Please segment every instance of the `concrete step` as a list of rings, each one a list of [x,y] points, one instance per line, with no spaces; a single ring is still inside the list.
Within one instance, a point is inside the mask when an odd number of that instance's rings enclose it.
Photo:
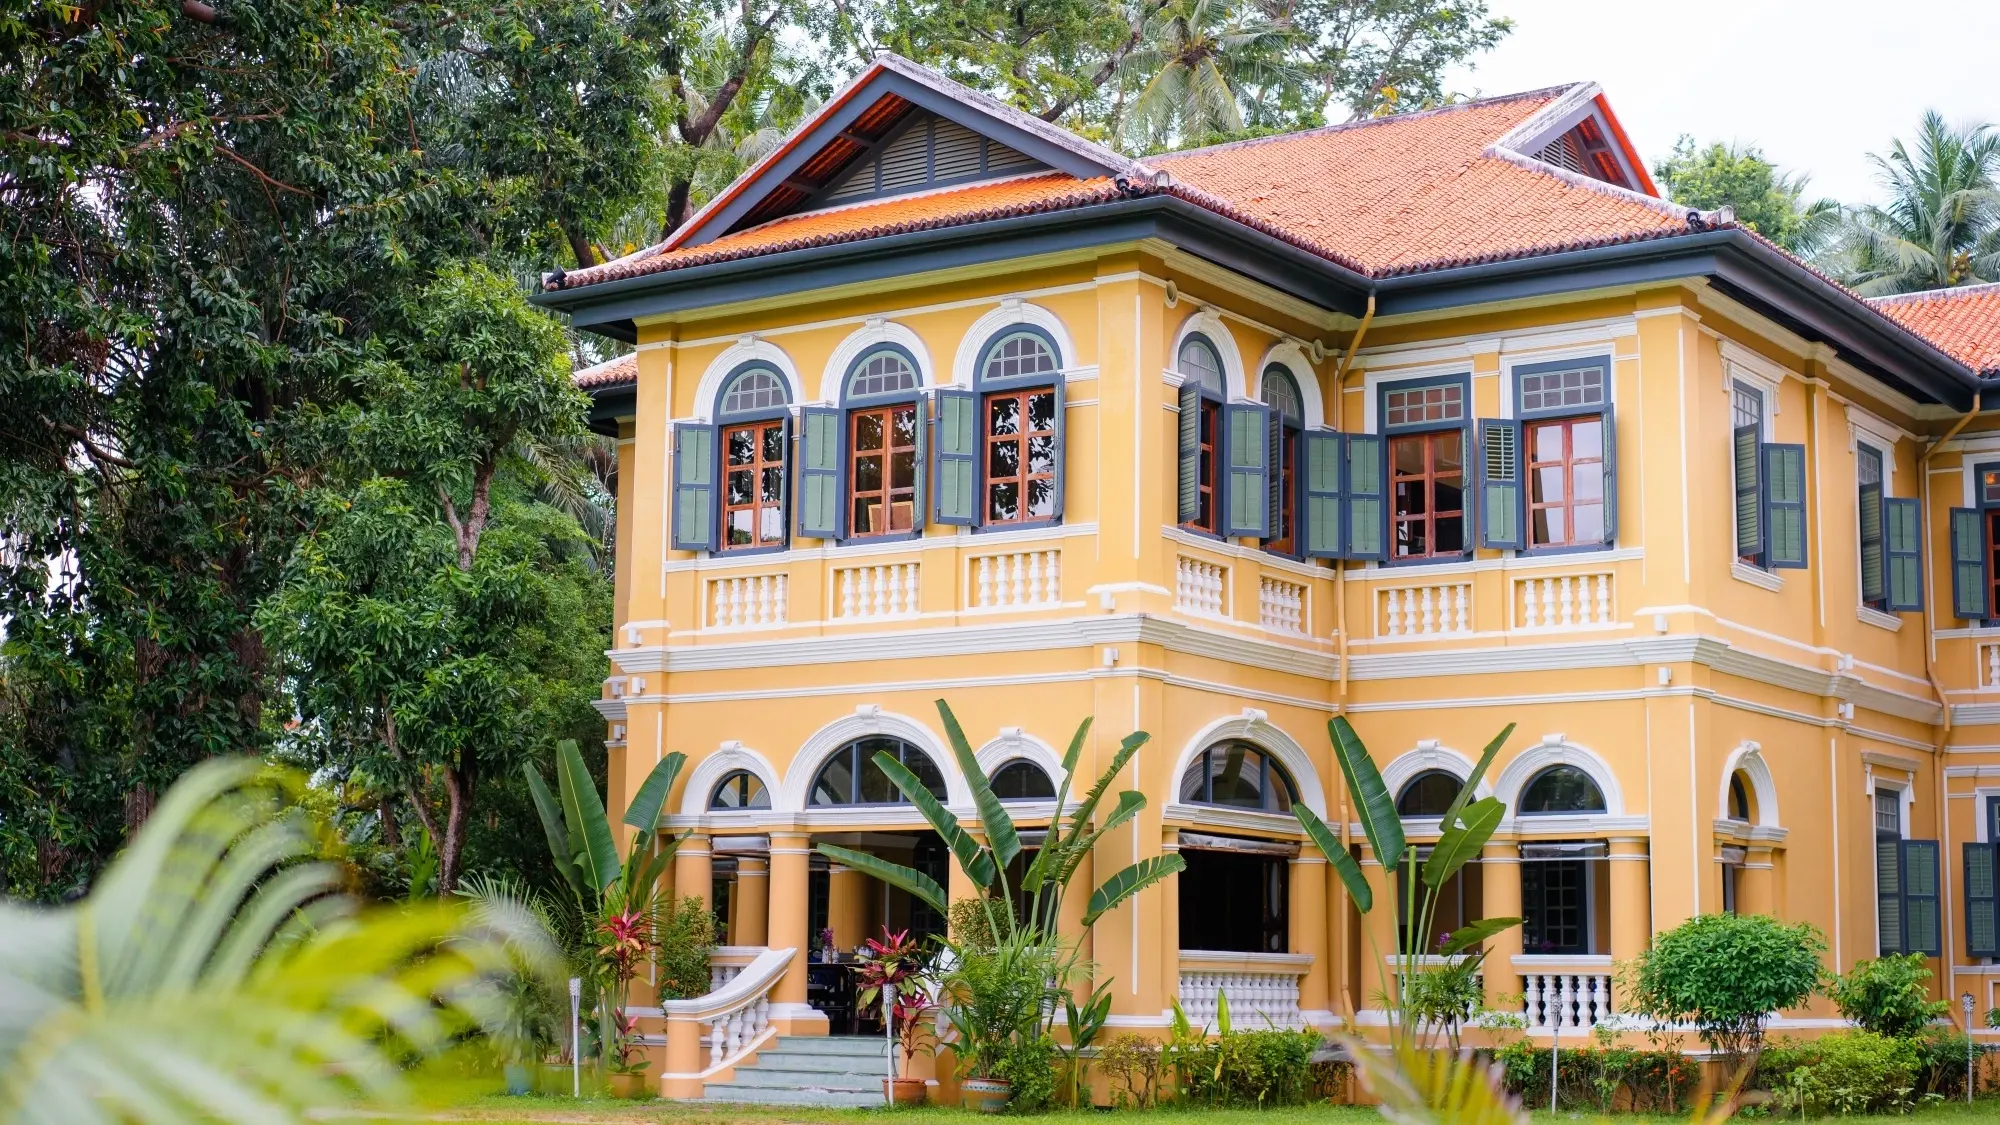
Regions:
[[[881,1107],[884,1103],[879,1084],[870,1092],[775,1088],[745,1085],[738,1083],[706,1083],[703,1100],[714,1102],[773,1105],[801,1105],[847,1107]]]
[[[863,1092],[873,1090],[879,1093],[881,1080],[886,1075],[879,1073],[838,1072],[766,1067],[761,1059],[756,1067],[736,1067],[734,1084],[741,1086],[769,1087]]]
[[[879,1075],[886,1073],[885,1057],[841,1056],[818,1055],[779,1050],[764,1050],[759,1052],[755,1066],[749,1069],[774,1069],[828,1073],[851,1073]]]
[[[862,1036],[781,1036],[775,1040],[774,1050],[791,1053],[837,1056],[883,1057],[892,1045],[883,1038]]]

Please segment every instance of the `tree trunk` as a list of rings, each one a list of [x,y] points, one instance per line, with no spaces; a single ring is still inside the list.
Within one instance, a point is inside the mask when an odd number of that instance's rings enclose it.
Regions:
[[[448,768],[443,772],[447,797],[446,824],[438,846],[439,856],[438,893],[440,898],[455,892],[460,873],[460,865],[465,842],[465,827],[471,811],[473,792],[473,776],[469,765],[461,768]]]
[[[691,183],[686,177],[676,176],[670,182],[669,193],[666,208],[666,217],[661,238],[662,242],[684,225],[689,216],[689,205],[691,193]]]
[[[579,269],[586,268],[599,264],[598,256],[594,247],[583,232],[572,228],[565,232]]]
[[[378,801],[378,813],[382,840],[385,846],[395,851],[401,851],[400,833],[392,798],[385,795]]]

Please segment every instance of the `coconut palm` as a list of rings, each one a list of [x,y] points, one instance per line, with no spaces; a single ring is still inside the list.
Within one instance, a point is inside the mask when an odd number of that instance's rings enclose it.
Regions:
[[[1866,296],[1877,296],[2000,280],[2000,133],[1985,123],[1953,129],[1934,110],[1923,117],[1913,149],[1897,139],[1886,157],[1870,154],[1890,198],[1888,204],[1859,208],[1850,215],[1824,265],[1842,281]]]
[[[1122,69],[1136,79],[1145,76],[1121,123],[1128,147],[1138,151],[1163,149],[1196,142],[1207,137],[1241,132],[1246,127],[1241,95],[1243,89],[1281,86],[1296,75],[1296,65],[1288,61],[1286,49],[1297,34],[1287,20],[1269,18],[1256,8],[1208,0],[1173,0],[1148,22],[1144,44],[1126,56]]]
[[[434,901],[368,911],[344,891],[351,873],[330,856],[332,834],[299,805],[300,782],[252,759],[214,759],[183,776],[86,898],[59,910],[0,903],[0,1121],[10,1125],[176,1125],[187,1122],[269,1125],[304,1121],[309,1110],[397,1096],[411,1057],[437,1053],[496,1013],[496,982],[523,965],[545,969],[547,949],[510,912],[490,911],[475,919],[458,904]]]

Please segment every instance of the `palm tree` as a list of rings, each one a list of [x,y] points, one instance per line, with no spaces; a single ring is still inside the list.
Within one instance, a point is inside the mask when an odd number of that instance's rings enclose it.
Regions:
[[[248,758],[212,759],[179,780],[86,898],[54,911],[0,902],[0,1121],[13,1125],[214,1125],[274,1125],[305,1121],[309,1111],[398,1095],[407,1059],[440,1053],[468,1029],[493,1025],[499,982],[516,970],[548,971],[547,950],[511,911],[467,912],[462,905],[435,901],[365,911],[345,890],[350,872],[329,856],[333,833],[300,806],[300,782]]]
[[[1850,214],[1824,264],[1844,283],[1869,297],[2000,280],[2000,133],[1986,123],[1952,129],[1935,110],[1924,115],[1913,150],[1895,140],[1888,156],[1870,155],[1891,198],[1887,205],[1862,207]]]
[[[1210,0],[1174,0],[1148,22],[1143,45],[1126,56],[1122,69],[1136,80],[1144,79],[1118,126],[1134,151],[1158,150],[1198,142],[1204,138],[1241,132],[1246,126],[1240,93],[1247,87],[1276,88],[1297,75],[1285,52],[1297,33],[1288,20],[1267,17],[1257,9]]]

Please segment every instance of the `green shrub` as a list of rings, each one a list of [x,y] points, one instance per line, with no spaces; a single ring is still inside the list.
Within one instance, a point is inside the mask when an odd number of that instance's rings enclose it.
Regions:
[[[1615,1110],[1678,1114],[1699,1082],[1699,1064],[1677,1050],[1645,1050],[1615,1046],[1608,1032],[1600,1028],[1593,1045],[1561,1048],[1559,1107],[1607,1114]],[[1548,1106],[1552,1051],[1519,1038],[1494,1051],[1495,1062],[1501,1067],[1503,1085],[1526,1105],[1539,1108]]]
[[[1933,977],[1922,954],[1890,955],[1857,963],[1849,973],[1835,978],[1828,991],[1841,1014],[1868,1031],[1895,1038],[1908,1038],[1918,1036],[1931,1022],[1949,1012],[1949,1002],[1929,1000],[1927,983]]]
[[[1113,1036],[1102,1049],[1097,1060],[1098,1069],[1107,1077],[1113,1106],[1119,1108],[1152,1109],[1157,1104],[1166,1063],[1166,1053],[1158,1042],[1130,1032]]]
[[[1798,1006],[1815,991],[1821,980],[1820,954],[1825,950],[1824,940],[1811,924],[1786,925],[1766,915],[1701,914],[1658,936],[1627,973],[1633,1011],[1660,1023],[1692,1023],[1707,1044],[1737,1060],[1754,1057],[1762,1044],[1764,1021],[1773,1012]]]
[[[698,897],[684,896],[675,901],[660,903],[655,957],[659,996],[662,1000],[692,998],[707,994],[710,989],[710,959],[717,944],[713,914]]]
[[[1252,1106],[1294,1105],[1306,1102],[1312,1083],[1312,1057],[1322,1041],[1316,1032],[1269,1030],[1224,1033],[1213,1040],[1180,1043],[1175,1057],[1185,1098],[1193,1103],[1211,1106],[1245,1105]]]
[[[1891,1038],[1866,1031],[1829,1034],[1802,1048],[1788,1067],[1782,1084],[1773,1090],[1784,1107],[1804,1113],[1845,1115],[1905,1108],[1913,1102],[1922,1061],[1915,1041]]]
[[[1952,1027],[1935,1027],[1914,1038],[1919,1062],[1918,1077],[1918,1094],[1923,1095],[1937,1095],[1949,1099],[1962,1098],[1967,1074],[1968,1050],[1968,1036]],[[1985,1048],[1972,1044],[1974,1056],[1985,1052]]]
[[[1055,1065],[1058,1053],[1055,1043],[1047,1035],[1022,1035],[1009,1042],[993,1067],[993,1076],[1011,1083],[1009,1111],[1025,1113],[1039,1112],[1048,1108],[1056,1086],[1057,1078]]]

